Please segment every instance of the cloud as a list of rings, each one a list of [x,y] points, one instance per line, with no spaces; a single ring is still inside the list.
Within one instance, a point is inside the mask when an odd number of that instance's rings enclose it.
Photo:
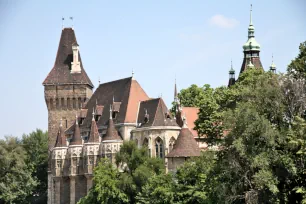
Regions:
[[[239,21],[233,18],[228,18],[220,14],[218,14],[213,16],[209,19],[209,23],[212,25],[213,25],[223,28],[233,28],[237,26],[238,24],[239,26]]]

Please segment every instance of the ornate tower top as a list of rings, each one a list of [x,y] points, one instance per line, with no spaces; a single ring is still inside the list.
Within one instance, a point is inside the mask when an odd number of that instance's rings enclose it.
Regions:
[[[270,71],[274,73],[276,73],[276,65],[274,64],[273,55],[272,56],[272,64],[270,66]]]
[[[233,69],[233,65],[231,60],[231,67],[229,71],[229,80],[228,87],[229,87],[235,84],[235,70]]]

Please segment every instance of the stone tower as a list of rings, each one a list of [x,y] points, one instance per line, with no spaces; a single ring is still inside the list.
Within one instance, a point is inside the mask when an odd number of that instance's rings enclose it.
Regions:
[[[45,99],[48,110],[48,127],[49,149],[53,147],[55,144],[60,119],[63,119],[63,129],[68,128],[75,120],[76,113],[91,96],[92,94],[93,85],[86,73],[83,66],[79,50],[79,46],[76,39],[75,33],[73,28],[63,28],[54,66],[46,78],[43,83]]]

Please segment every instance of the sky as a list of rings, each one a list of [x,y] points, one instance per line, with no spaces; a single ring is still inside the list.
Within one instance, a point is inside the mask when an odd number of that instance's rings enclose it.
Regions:
[[[64,17],[64,26],[70,28],[73,24],[80,49],[83,64],[86,71],[96,88],[100,77],[102,83],[131,76],[134,69],[136,79],[151,98],[162,96],[169,108],[173,99],[174,83],[176,77],[178,89],[188,88],[192,83],[201,86],[208,83],[213,87],[227,85],[230,66],[232,59],[234,69],[239,73],[243,57],[242,46],[247,40],[247,31],[249,20],[250,4],[253,3],[253,23],[255,27],[255,38],[261,46],[261,60],[265,70],[270,68],[272,52],[278,71],[284,72],[289,62],[297,56],[299,44],[306,40],[305,10],[306,6],[306,1],[302,0],[222,0],[207,1],[203,0],[128,0],[117,1],[93,0],[54,0],[50,1],[32,0],[0,0],[0,85],[2,92],[0,103],[0,138],[9,135],[21,137],[23,133],[27,134],[38,128],[47,130],[48,120],[48,114],[44,98],[44,89],[42,82],[53,67],[62,29],[62,17]],[[73,23],[69,18],[74,17]]]

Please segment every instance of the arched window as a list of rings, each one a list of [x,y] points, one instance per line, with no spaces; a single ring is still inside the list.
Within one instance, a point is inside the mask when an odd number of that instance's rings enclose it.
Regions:
[[[143,142],[142,146],[147,147],[148,147],[148,139],[146,137]]]
[[[88,165],[94,165],[94,156],[93,152],[90,152],[88,156]]]
[[[173,149],[175,142],[175,141],[174,137],[170,137],[172,138],[169,140],[169,152]]]
[[[77,165],[77,155],[75,154],[73,154],[72,159],[72,166],[76,167]]]
[[[158,137],[155,141],[156,156],[157,157],[162,158],[164,157],[163,148],[163,141]]]

